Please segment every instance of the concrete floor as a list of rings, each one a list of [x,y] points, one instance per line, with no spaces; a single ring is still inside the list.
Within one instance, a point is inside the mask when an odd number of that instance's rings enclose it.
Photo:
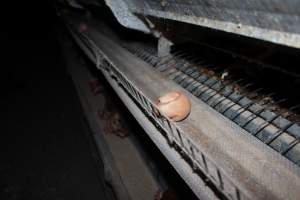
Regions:
[[[66,72],[59,47],[52,32],[52,25],[46,24],[54,21],[47,15],[43,24],[38,21],[31,21],[34,17],[21,21],[20,26],[8,26],[9,31],[3,33],[2,42],[3,57],[1,67],[1,108],[0,169],[0,199],[16,200],[27,199],[89,199],[106,199],[104,195],[104,183],[101,172],[101,164],[87,135],[89,130],[84,121],[84,117],[74,88],[70,78]],[[20,27],[23,31],[21,35],[18,31]],[[39,11],[40,15],[44,11]]]

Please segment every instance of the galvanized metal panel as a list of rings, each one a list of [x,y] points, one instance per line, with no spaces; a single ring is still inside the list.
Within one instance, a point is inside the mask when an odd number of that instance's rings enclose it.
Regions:
[[[148,15],[194,24],[219,30],[255,38],[275,43],[300,48],[300,1],[294,0],[280,1],[282,0],[266,0],[262,1],[258,0],[247,0],[243,1],[237,0],[187,0],[146,0],[142,1],[130,0],[126,0],[127,3],[131,12],[138,13],[146,16]]]

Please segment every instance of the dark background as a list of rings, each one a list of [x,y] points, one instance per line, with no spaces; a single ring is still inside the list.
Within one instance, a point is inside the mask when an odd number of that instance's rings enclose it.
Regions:
[[[84,121],[83,114],[76,93],[69,76],[66,71],[64,62],[60,52],[60,48],[54,33],[59,27],[60,22],[56,17],[51,1],[9,1],[10,5],[1,4],[1,62],[1,90],[0,111],[1,115],[0,162],[0,199],[16,200],[27,199],[105,199],[103,193],[103,183],[101,171],[101,163],[91,144],[88,135],[89,129]]]

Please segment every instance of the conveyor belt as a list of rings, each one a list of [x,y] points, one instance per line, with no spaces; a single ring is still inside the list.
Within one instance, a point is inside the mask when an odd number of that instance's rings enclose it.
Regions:
[[[273,112],[268,104],[265,105],[253,100],[247,96],[245,92],[236,91],[234,87],[236,83],[240,81],[239,79],[235,81],[226,82],[211,76],[202,69],[207,65],[202,59],[200,63],[191,62],[179,56],[171,56],[159,59],[155,54],[155,49],[150,47],[146,48],[144,44],[137,43],[133,44],[124,44],[124,46],[136,55],[150,64],[159,71],[177,83],[217,111],[241,127],[249,133],[287,158],[298,165],[300,165],[300,146],[299,142],[300,136],[300,125],[287,119],[292,112],[285,116],[286,110],[278,113]],[[259,88],[253,92],[257,97]],[[294,109],[290,107],[290,112]]]
[[[96,64],[116,90],[122,90],[124,101],[126,94],[136,108],[145,115],[133,113],[138,120],[156,145],[161,147],[162,152],[195,193],[201,198],[206,191],[213,191],[217,198],[226,199],[297,199],[300,195],[299,191],[300,183],[300,172],[298,167],[250,135],[230,120],[221,115],[202,101],[161,74],[147,63],[138,58],[105,35],[90,22],[88,30],[84,33],[77,33],[78,22],[75,18],[65,17],[73,36],[83,49]],[[192,111],[190,115],[185,121],[178,123],[171,122],[166,116],[158,117],[155,102],[158,97],[172,90],[179,90],[186,94],[192,102]],[[156,68],[162,70],[166,65],[156,62]],[[149,130],[149,122],[156,128],[157,133]],[[180,74],[182,70],[175,67],[173,73]],[[170,150],[175,150],[180,157],[173,156]],[[157,134],[163,138],[159,140],[155,139]],[[181,159],[185,160],[185,164],[181,164]],[[190,169],[195,173],[187,173]],[[207,187],[203,185],[203,181],[207,183]],[[206,198],[213,197],[207,194]],[[175,74],[173,79],[177,79]]]

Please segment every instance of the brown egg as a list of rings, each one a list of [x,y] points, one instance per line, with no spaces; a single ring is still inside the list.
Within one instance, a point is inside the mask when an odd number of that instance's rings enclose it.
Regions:
[[[180,92],[175,91],[166,94],[158,99],[157,108],[158,106],[159,111],[174,121],[180,121],[186,118],[189,114],[191,110],[191,103],[189,99],[183,94]]]

